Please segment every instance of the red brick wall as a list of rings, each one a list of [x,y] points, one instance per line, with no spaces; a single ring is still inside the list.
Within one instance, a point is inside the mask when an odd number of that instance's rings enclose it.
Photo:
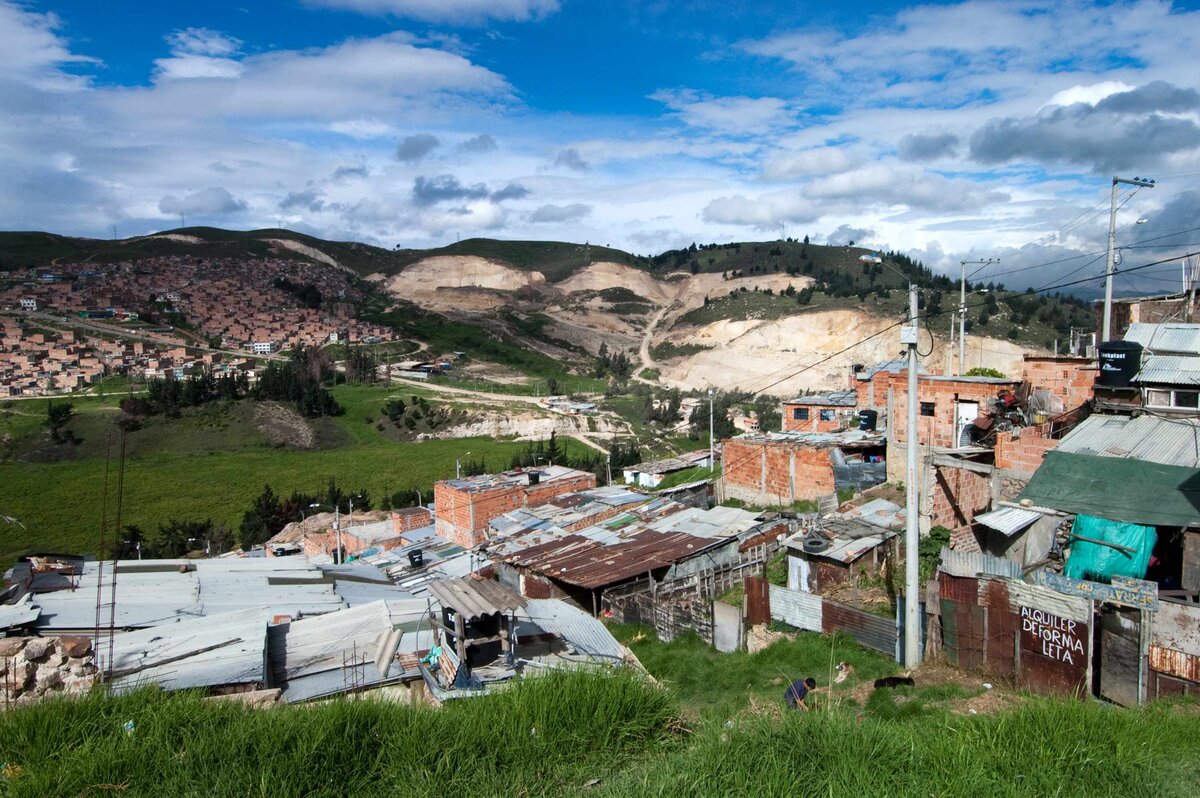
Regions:
[[[790,503],[797,500],[810,500],[835,491],[833,468],[829,450],[796,444],[735,439],[723,441],[723,486],[726,496],[758,504]]]
[[[1083,404],[1091,398],[1094,385],[1099,373],[1093,359],[1078,357],[1037,357],[1028,355],[1024,358],[1023,379],[1031,384],[1032,389],[1046,389],[1063,401],[1067,412]]]
[[[819,432],[827,432],[836,431],[845,427],[845,415],[851,408],[814,405],[804,405],[784,403],[782,411],[782,431]],[[799,420],[794,418],[793,408],[807,408],[809,412],[809,418],[805,420]],[[834,410],[834,416],[833,420],[821,420],[821,410]]]
[[[394,533],[399,536],[406,532],[423,527],[429,526],[433,521],[432,513],[426,508],[408,508],[403,510],[392,511],[391,517]]]
[[[466,548],[473,547],[484,540],[484,533],[490,520],[520,507],[541,505],[560,495],[596,487],[595,474],[582,472],[533,486],[517,483],[474,492],[456,489],[447,482],[435,483],[435,509],[437,534]]]
[[[935,466],[931,489],[931,505],[930,525],[945,527],[955,533],[967,532],[968,536],[958,535],[958,542],[966,546],[968,550],[979,550],[977,541],[970,548],[974,538],[971,528],[976,515],[987,511],[991,505],[991,476],[959,468]]]
[[[963,382],[955,380],[930,380],[922,378],[918,386],[918,401],[934,403],[934,416],[918,416],[918,439],[921,444],[939,447],[955,447],[955,415],[957,401],[976,402],[980,405],[980,413],[985,412],[1000,390],[1007,387],[1011,390],[1017,383],[998,384]],[[907,442],[907,383],[895,388],[895,401],[889,425],[889,438],[893,443]]]
[[[995,464],[997,468],[1009,470],[1025,474],[1031,474],[1039,468],[1047,452],[1055,448],[1060,441],[1044,437],[1050,425],[1045,424],[1022,428],[1018,431],[999,432],[996,437],[995,454]],[[1014,432],[1019,432],[1020,438],[1014,438]]]

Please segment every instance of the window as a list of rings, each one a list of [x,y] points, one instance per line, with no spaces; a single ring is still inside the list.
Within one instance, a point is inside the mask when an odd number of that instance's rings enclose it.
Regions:
[[[793,409],[793,420],[809,420],[809,409],[806,407],[797,407]]]
[[[822,409],[820,412],[820,420],[824,422],[831,422],[836,420],[836,411],[831,409]]]
[[[931,417],[935,415],[935,403],[931,402],[920,402],[919,409],[920,416],[929,416]]]
[[[1200,392],[1192,390],[1148,389],[1146,393],[1145,401],[1148,406],[1164,408],[1200,409]]]

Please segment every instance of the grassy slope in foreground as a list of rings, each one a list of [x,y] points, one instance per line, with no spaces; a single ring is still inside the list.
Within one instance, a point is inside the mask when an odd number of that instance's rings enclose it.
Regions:
[[[0,713],[0,751],[21,773],[0,786],[0,794],[46,797],[107,794],[111,790],[125,796],[445,796],[449,795],[868,796],[1147,796],[1177,798],[1198,794],[1195,707],[1162,705],[1129,711],[1069,700],[1035,700],[1002,715],[959,716],[940,711],[858,717],[854,710],[804,713],[779,710],[780,697],[758,711],[679,725],[676,690],[660,691],[629,673],[606,674],[556,674],[520,683],[511,692],[458,702],[439,710],[371,701],[337,700],[313,706],[258,710],[149,691],[118,699],[93,696],[80,702],[52,701]],[[738,680],[753,678],[730,660],[723,692],[727,698],[746,689]]]
[[[126,462],[124,524],[138,525],[151,534],[167,519],[200,520],[208,518],[236,529],[242,515],[267,482],[284,497],[294,490],[321,491],[331,476],[345,490],[367,489],[376,505],[385,492],[431,487],[433,481],[453,476],[455,459],[469,450],[471,460],[484,460],[490,470],[507,469],[511,456],[526,445],[483,438],[395,443],[364,419],[381,417],[380,409],[391,395],[407,400],[416,390],[341,386],[334,392],[346,411],[343,416],[322,422],[341,428],[341,447],[323,450],[299,450],[258,445],[231,451],[209,451],[211,439],[185,431],[174,442],[193,441],[204,449],[162,451],[162,447]],[[32,551],[96,551],[105,463],[102,455],[55,463],[0,462],[0,513],[21,519],[25,527],[6,525],[0,531],[0,563],[9,563],[18,555]],[[99,421],[85,415],[103,413],[115,418],[115,411],[102,409],[112,398],[75,403],[89,423]],[[22,412],[45,414],[44,403],[13,403]],[[583,445],[565,439],[559,445],[576,453]],[[93,440],[84,444],[95,451],[102,451],[102,445]],[[20,416],[21,425],[34,423],[32,417]],[[86,424],[97,436],[98,423]],[[115,486],[115,456],[110,481]]]

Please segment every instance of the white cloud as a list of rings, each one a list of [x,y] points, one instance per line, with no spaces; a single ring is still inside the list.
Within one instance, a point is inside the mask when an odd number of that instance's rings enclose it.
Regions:
[[[790,124],[793,120],[793,114],[784,100],[773,97],[754,98],[743,96],[715,97],[689,89],[674,91],[662,90],[650,95],[650,99],[661,102],[689,126],[730,133],[765,133],[768,128]]]
[[[768,158],[763,168],[763,176],[769,180],[789,180],[820,175],[829,175],[847,171],[859,165],[860,159],[841,147],[820,147],[799,152],[775,153]]]
[[[819,215],[815,206],[797,192],[781,192],[750,198],[740,195],[724,196],[713,200],[701,211],[703,220],[710,223],[735,225],[765,230],[776,230],[781,222],[803,223],[815,220]]]
[[[57,33],[62,26],[60,18],[54,13],[39,14],[27,11],[15,4],[0,3],[0,43],[0,73],[6,80],[23,79],[38,87],[51,90],[84,88],[89,82],[86,78],[63,72],[57,68],[70,64],[99,63],[96,59],[72,53],[67,42]]]
[[[198,215],[202,216],[227,214],[246,209],[246,203],[237,199],[227,190],[221,187],[212,187],[201,190],[180,198],[170,195],[163,197],[158,206],[162,213],[176,215]]]
[[[897,168],[883,163],[876,163],[811,183],[805,189],[805,195],[814,200],[851,200],[858,204],[868,206],[904,206],[939,212],[958,212],[1008,200],[1007,195],[965,179],[949,179],[935,173]]]
[[[488,19],[521,21],[541,19],[559,10],[559,0],[308,0],[309,4],[373,15],[389,15],[438,22],[446,22],[464,24],[477,24]]]

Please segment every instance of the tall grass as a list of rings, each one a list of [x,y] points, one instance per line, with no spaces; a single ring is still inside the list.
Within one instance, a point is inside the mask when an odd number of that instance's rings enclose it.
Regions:
[[[115,699],[94,695],[78,701],[57,700],[0,714],[0,759],[21,767],[21,774],[0,785],[0,795],[44,797],[119,794],[125,796],[332,796],[559,795],[592,779],[608,777],[635,755],[662,745],[675,715],[669,698],[629,671],[607,674],[583,672],[529,679],[500,694],[452,703],[441,710],[371,701],[343,701],[262,711],[181,694],[166,696],[149,691]]]
[[[1126,711],[1081,702],[1039,700],[998,716],[958,716],[936,711],[900,721],[883,721],[846,712],[783,713],[739,718],[731,727],[707,726],[693,744],[651,765],[639,765],[603,787],[602,795],[690,796],[841,796],[895,798],[957,796],[1108,796],[1169,798],[1200,795],[1196,734],[1200,729],[1196,714],[1165,707]]]

